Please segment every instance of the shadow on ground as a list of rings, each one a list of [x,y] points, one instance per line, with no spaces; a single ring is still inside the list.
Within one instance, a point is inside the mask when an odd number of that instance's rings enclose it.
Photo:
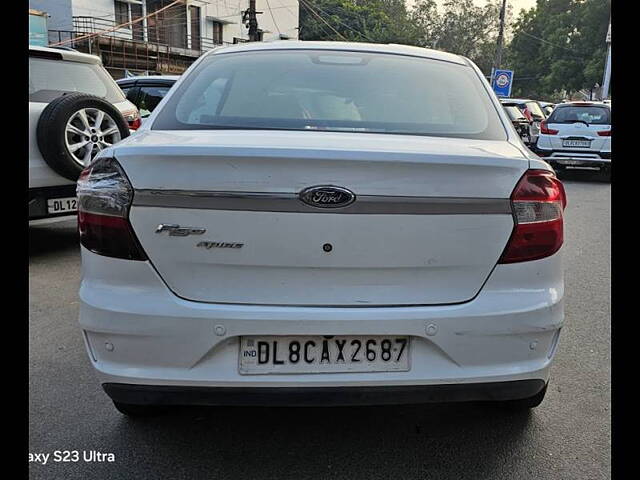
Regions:
[[[583,170],[573,169],[575,170],[556,171],[556,174],[560,180],[565,181],[574,181],[596,183],[610,183],[610,179],[608,175],[597,171]]]
[[[180,464],[189,466],[190,478],[258,478],[328,478],[435,478],[493,478],[504,465],[514,463],[512,456],[527,447],[523,437],[532,427],[534,417],[528,412],[507,412],[485,405],[450,405],[310,408],[245,408],[241,407],[191,408],[176,409],[160,417],[138,420],[121,417],[107,436],[113,437],[113,444],[136,445],[136,452],[128,453],[141,462],[132,468],[148,478],[179,478]],[[129,465],[129,460],[121,458],[121,466]]]
[[[77,231],[76,219],[55,224],[35,226],[29,226],[29,254],[30,258],[60,253],[67,251],[75,251],[79,249],[79,243]]]

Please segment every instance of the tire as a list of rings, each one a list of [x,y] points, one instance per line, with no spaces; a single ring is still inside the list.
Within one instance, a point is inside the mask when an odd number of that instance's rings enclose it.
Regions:
[[[545,396],[547,390],[548,382],[539,393],[527,398],[497,402],[498,406],[506,410],[513,411],[523,411],[531,409],[539,406],[542,402]]]
[[[80,93],[69,93],[55,99],[47,105],[40,116],[37,126],[36,136],[39,149],[46,163],[57,173],[70,180],[77,180],[81,171],[100,150],[128,136],[129,132],[127,123],[120,112],[110,103],[96,96]],[[96,129],[95,123],[99,116],[99,111],[103,113],[101,125]],[[83,123],[81,111],[85,113],[88,123]],[[71,127],[75,128],[80,133],[70,132]],[[76,150],[72,151],[71,147],[75,146]]]
[[[135,418],[141,418],[158,416],[166,412],[168,408],[154,405],[141,405],[121,403],[113,400],[114,406],[119,412],[128,417]]]

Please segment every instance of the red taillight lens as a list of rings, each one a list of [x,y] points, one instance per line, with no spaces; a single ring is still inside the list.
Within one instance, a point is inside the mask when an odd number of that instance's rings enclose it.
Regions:
[[[540,133],[545,134],[552,135],[554,135],[558,134],[559,130],[551,129],[548,128],[546,121],[542,121],[540,124]]]
[[[117,161],[111,158],[98,158],[81,173],[77,186],[78,202],[78,227],[81,244],[90,251],[105,256],[133,260],[146,260],[147,258],[136,237],[132,227],[128,219],[129,209],[133,196],[133,189]]]
[[[524,116],[526,117],[529,122],[531,122],[533,121],[533,117],[528,108],[526,106],[523,111],[522,110]]]
[[[141,119],[140,117],[136,117],[135,119],[130,122],[129,123],[129,129],[132,130],[137,130],[141,125]]]
[[[611,137],[611,130],[607,130],[605,131],[599,131],[596,133],[600,136],[607,137]]]
[[[511,263],[535,260],[547,257],[557,252],[563,244],[563,211],[566,205],[566,195],[562,184],[553,173],[545,170],[528,170],[520,180],[513,192],[511,198],[515,221],[514,230],[499,263]]]
[[[134,110],[135,111],[124,112],[123,115],[128,124],[129,129],[134,131],[138,129],[141,125],[141,117],[138,111]]]

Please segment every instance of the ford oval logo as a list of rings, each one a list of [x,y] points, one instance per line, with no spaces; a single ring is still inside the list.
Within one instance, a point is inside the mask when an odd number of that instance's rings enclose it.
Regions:
[[[322,208],[336,208],[348,206],[355,201],[355,194],[349,190],[341,187],[329,186],[315,186],[307,188],[301,191],[299,196],[302,201],[310,206]]]

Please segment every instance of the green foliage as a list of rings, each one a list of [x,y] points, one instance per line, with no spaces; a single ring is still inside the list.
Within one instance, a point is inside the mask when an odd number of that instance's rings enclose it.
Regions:
[[[344,41],[406,44],[438,49],[466,56],[476,63],[485,74],[489,75],[495,59],[502,0],[487,0],[484,6],[477,6],[473,0],[447,0],[443,2],[432,0],[417,0],[409,12],[403,0],[300,0],[300,39],[307,40]],[[515,70],[513,95],[558,101],[562,90],[573,91],[592,88],[596,82],[601,82],[606,53],[605,38],[608,26],[611,0],[538,0],[537,5],[528,11],[522,10],[514,20],[510,6],[505,15],[505,39],[501,67]]]
[[[342,41],[415,44],[418,35],[417,28],[410,22],[404,0],[300,0],[300,27],[299,38],[305,40]]]
[[[574,92],[581,89],[590,89],[597,83],[601,83],[606,55],[606,46],[605,41],[610,15],[611,0],[538,0],[537,5],[528,11],[521,11],[513,27],[513,37],[506,56],[506,64],[516,72],[514,79],[514,94],[520,96],[557,100],[562,96],[561,91]]]
[[[497,39],[500,21],[499,17],[502,4],[501,0],[490,0],[483,6],[476,6],[473,0],[447,0],[441,6],[441,13],[439,13],[433,0],[419,0],[412,11],[410,17],[422,33],[418,44],[425,47],[434,48],[465,56],[472,60],[489,76],[495,56]],[[505,18],[508,25],[511,13],[508,8]]]

